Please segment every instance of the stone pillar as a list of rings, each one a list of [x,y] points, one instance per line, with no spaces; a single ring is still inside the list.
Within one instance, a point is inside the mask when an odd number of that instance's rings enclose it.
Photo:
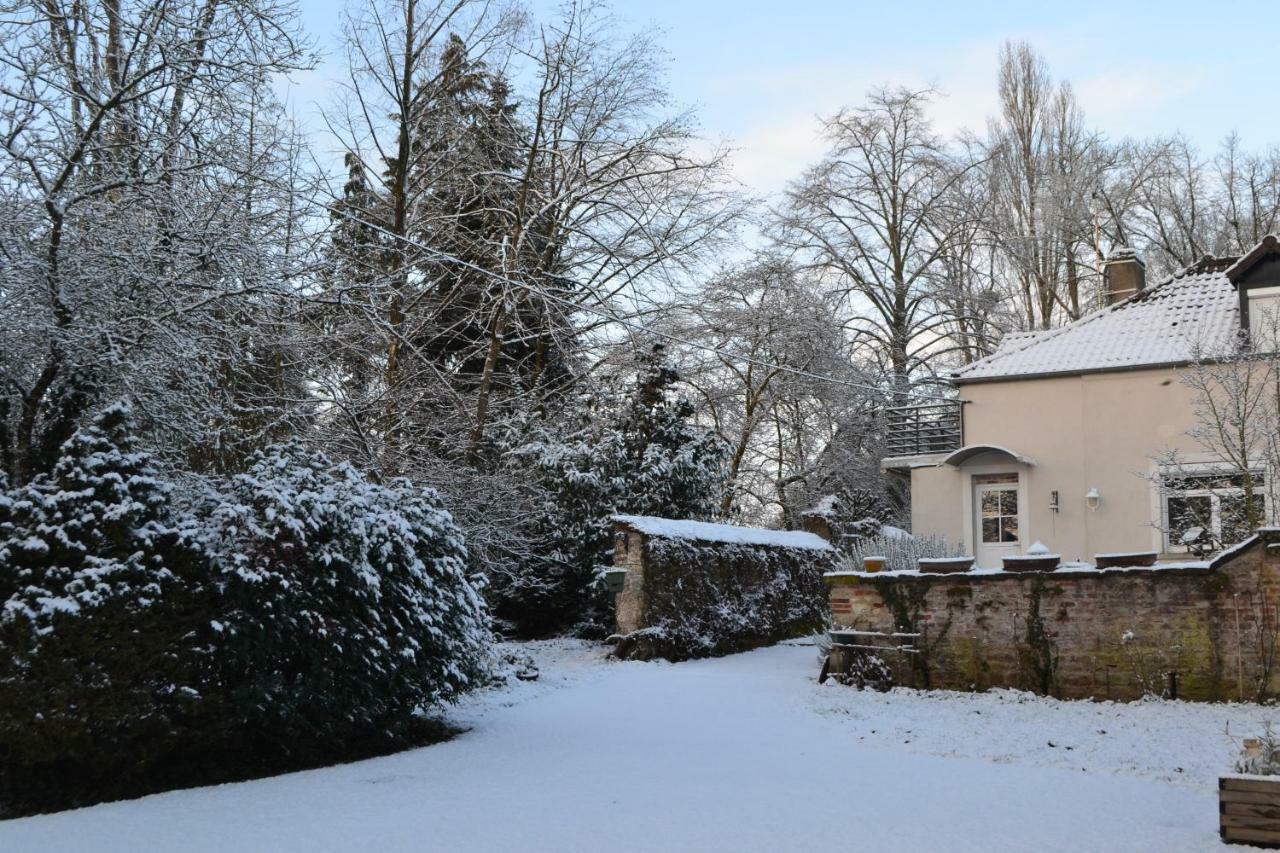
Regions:
[[[614,565],[627,571],[623,591],[615,596],[616,628],[618,634],[628,634],[645,627],[645,617],[646,601],[644,591],[644,568],[645,536],[624,524],[614,524]]]
[[[801,514],[801,527],[807,532],[817,535],[830,543],[833,537],[832,532],[831,520],[826,513],[809,511]]]

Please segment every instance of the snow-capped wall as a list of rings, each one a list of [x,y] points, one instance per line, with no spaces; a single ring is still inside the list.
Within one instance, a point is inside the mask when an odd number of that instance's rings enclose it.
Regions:
[[[839,627],[867,633],[858,645],[895,646],[879,637],[917,635],[908,651],[874,652],[891,665],[897,684],[959,690],[1013,687],[1068,698],[1130,699],[1154,694],[1195,700],[1264,699],[1280,694],[1280,530],[1262,530],[1256,538],[1210,562],[1145,568],[1018,573],[978,572],[951,575],[835,573],[829,577],[833,621]]]
[[[768,530],[636,516],[615,516],[614,565],[627,571],[623,590],[616,596],[619,657],[682,659],[718,655],[765,645],[818,628],[823,619],[827,603],[823,575],[835,567],[836,551],[824,539],[811,533]]]

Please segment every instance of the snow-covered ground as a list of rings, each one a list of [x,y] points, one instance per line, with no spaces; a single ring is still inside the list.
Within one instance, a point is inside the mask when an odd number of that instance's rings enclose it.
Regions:
[[[600,648],[572,641],[526,645],[543,670],[541,680],[474,695],[452,715],[471,730],[450,742],[385,758],[240,784],[175,792],[55,815],[0,822],[0,851],[7,853],[81,851],[273,851],[449,851],[556,851],[934,851],[1191,851],[1223,849],[1217,839],[1216,777],[1233,760],[1233,737],[1257,731],[1276,709],[1155,702],[1129,704],[1058,702],[1006,691],[987,694],[861,693],[834,684],[818,687],[813,647],[786,645],[722,659],[681,664],[608,662]]]

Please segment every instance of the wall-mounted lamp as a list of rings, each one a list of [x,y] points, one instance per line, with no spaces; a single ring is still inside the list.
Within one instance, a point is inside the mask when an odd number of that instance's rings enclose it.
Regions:
[[[1096,487],[1089,489],[1085,496],[1086,503],[1090,511],[1096,511],[1100,503],[1101,499],[1100,493]]]

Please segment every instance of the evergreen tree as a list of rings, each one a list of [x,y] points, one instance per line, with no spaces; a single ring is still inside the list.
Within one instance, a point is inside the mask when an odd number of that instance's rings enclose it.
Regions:
[[[169,510],[169,487],[159,479],[150,455],[138,451],[129,427],[130,407],[117,403],[67,440],[52,471],[0,499],[0,593],[6,593],[0,626],[0,753],[27,773],[20,792],[0,790],[0,796],[37,797],[61,789],[114,785],[118,776],[129,776],[153,757],[181,746],[181,721],[197,713],[202,696],[198,677],[201,644],[210,638],[206,613],[200,613],[202,561],[183,524]]]
[[[452,34],[440,52],[437,66],[420,75],[403,121],[404,155],[388,154],[376,178],[356,154],[346,157],[349,174],[342,198],[332,209],[335,225],[330,251],[330,281],[344,305],[321,320],[334,337],[345,395],[395,410],[383,413],[388,430],[412,439],[402,443],[449,458],[461,456],[459,419],[474,419],[482,396],[485,421],[504,407],[522,410],[562,388],[569,378],[573,331],[562,302],[575,288],[558,275],[558,238],[529,184],[553,180],[530,160],[531,131],[520,122],[507,79],[468,54],[466,43]],[[383,340],[360,342],[371,304],[380,312],[387,306]],[[471,441],[471,463],[491,458]],[[379,370],[386,379],[385,393],[377,385]]]
[[[727,448],[714,433],[693,421],[694,406],[674,390],[680,376],[665,360],[662,345],[656,345],[640,359],[639,376],[632,392],[621,402],[607,394],[596,400],[575,428],[560,436],[549,435],[516,451],[515,458],[532,463],[549,495],[542,509],[547,547],[544,558],[502,578],[495,592],[498,614],[524,633],[545,633],[577,623],[581,630],[609,630],[611,602],[598,581],[611,555],[611,515],[637,514],[679,519],[710,519],[716,515],[725,484]]]

